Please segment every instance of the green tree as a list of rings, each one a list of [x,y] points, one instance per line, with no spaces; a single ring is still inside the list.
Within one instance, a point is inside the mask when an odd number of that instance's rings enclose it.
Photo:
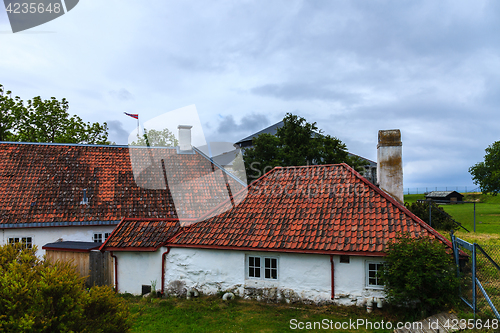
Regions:
[[[5,91],[4,87],[0,83],[0,141],[9,141],[13,139],[13,130],[15,125],[16,115],[18,113],[18,109],[22,106],[22,102],[19,97],[11,98],[11,91]]]
[[[76,272],[75,267],[68,263],[58,262],[53,263],[47,260],[40,260],[36,255],[36,247],[32,249],[23,248],[21,243],[0,246],[0,331],[12,332],[127,332],[131,326],[130,311],[124,302],[108,287],[93,287],[88,291],[84,290],[83,281]],[[100,315],[96,315],[96,310]]]
[[[458,226],[456,221],[453,220],[450,215],[445,212],[443,208],[432,202],[426,201],[424,202],[418,202],[410,203],[406,202],[405,207],[421,219],[426,223],[430,225],[435,229],[448,231]],[[431,223],[429,223],[429,203],[431,206]]]
[[[152,129],[148,131],[145,127],[143,137],[138,137],[137,141],[133,141],[130,145],[141,146],[148,146],[156,147],[154,146],[173,147],[178,146],[178,141],[175,136],[170,130],[166,128],[162,130],[156,130]]]
[[[471,174],[474,184],[479,185],[481,190],[485,194],[492,193],[490,194],[497,195],[500,191],[500,141],[496,141],[487,148],[485,149],[486,153],[484,157],[484,161],[480,162],[469,168],[469,173]]]
[[[253,147],[244,149],[244,154],[245,164],[248,180],[254,180],[258,178],[268,171],[277,166],[298,166],[316,164],[332,164],[345,162],[359,171],[364,164],[359,158],[349,156],[344,143],[337,138],[329,135],[322,135],[322,131],[317,128],[316,123],[308,123],[306,119],[293,114],[287,113],[283,120],[284,124],[281,128],[278,128],[276,136],[269,134],[261,134],[253,140]]]
[[[48,100],[44,100],[39,96],[27,101],[26,105],[19,97],[13,98],[10,97],[11,92],[7,91],[5,96],[3,86],[0,85],[0,109],[3,113],[0,117],[0,140],[7,140],[21,142],[77,143],[98,144],[106,144],[108,133],[107,123],[86,123],[79,117],[75,115],[71,116],[68,111],[69,107],[68,101],[64,98],[60,101],[53,97]]]
[[[447,253],[445,246],[441,242],[427,237],[413,238],[405,233],[389,243],[381,278],[384,284],[388,303],[395,305],[416,307],[419,315],[425,316],[453,305],[458,301],[458,291],[459,280],[456,276],[456,269],[451,254]]]

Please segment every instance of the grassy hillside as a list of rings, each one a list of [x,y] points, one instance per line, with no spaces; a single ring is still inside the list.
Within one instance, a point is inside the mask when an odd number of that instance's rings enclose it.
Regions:
[[[484,195],[480,193],[466,193],[463,201],[472,201],[476,202],[476,232],[481,234],[500,235],[500,196]],[[441,205],[445,211],[451,215],[454,219],[462,224],[466,228],[472,232],[473,231],[474,211],[474,206],[471,202],[467,204]],[[405,201],[410,203],[415,202],[420,199],[425,199],[424,194],[415,194],[411,195],[405,195]]]

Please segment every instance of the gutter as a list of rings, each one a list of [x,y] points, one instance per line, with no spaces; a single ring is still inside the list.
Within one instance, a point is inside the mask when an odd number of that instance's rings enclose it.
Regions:
[[[113,253],[111,250],[110,254],[113,259],[114,257],[115,262],[114,269],[115,287],[115,292],[117,293],[119,292],[118,285],[118,263],[117,258]]]
[[[330,255],[331,271],[331,299],[333,300],[335,295],[335,291],[334,286],[335,288],[334,281],[334,266],[333,255]]]
[[[161,290],[162,296],[164,295],[165,277],[165,269],[166,263],[165,265],[166,256],[170,251],[170,247],[167,247],[167,251],[162,254],[162,266],[161,283]]]
[[[6,229],[29,228],[36,228],[57,227],[68,227],[91,226],[112,226],[117,225],[120,221],[77,221],[73,222],[64,221],[60,222],[39,222],[17,223],[0,223],[0,229]]]

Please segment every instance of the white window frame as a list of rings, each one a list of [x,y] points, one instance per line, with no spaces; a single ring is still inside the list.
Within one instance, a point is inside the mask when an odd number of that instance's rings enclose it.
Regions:
[[[279,278],[279,257],[275,256],[267,256],[248,254],[245,261],[246,270],[246,278],[249,279],[256,280],[277,281]],[[259,266],[252,266],[254,268],[258,267],[260,271],[260,277],[250,276],[250,258],[259,258],[260,264]],[[271,278],[273,277],[266,278],[266,270],[276,270],[276,278]],[[270,261],[270,267],[266,267],[266,259]],[[275,268],[272,267],[272,261],[275,260],[276,264]],[[272,276],[272,273],[269,275]]]
[[[13,237],[8,237],[8,243],[10,244],[21,243],[23,244],[23,248],[29,248],[29,249],[33,248],[34,244],[34,237],[32,236],[11,236]],[[29,243],[28,240],[31,240]]]
[[[107,239],[110,236],[111,232],[102,233],[96,232],[97,233],[93,233],[92,240],[93,242],[104,243]],[[96,240],[96,235],[98,235],[98,239],[100,239],[100,241]]]
[[[365,284],[367,289],[384,289],[384,285],[375,284],[370,284],[370,272],[374,270],[370,270],[370,264],[381,265],[385,264],[384,263],[383,261],[377,261],[371,260],[373,261],[366,261],[365,264],[365,275],[366,279],[365,280]],[[380,271],[380,268],[378,268],[374,271],[376,272]],[[375,277],[378,283],[379,278]]]
[[[103,237],[102,233],[93,233],[93,235],[92,239],[94,243],[102,243],[102,235]]]

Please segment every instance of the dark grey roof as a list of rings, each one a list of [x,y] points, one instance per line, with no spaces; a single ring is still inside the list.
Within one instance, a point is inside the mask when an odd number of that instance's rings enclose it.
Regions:
[[[61,242],[57,242],[45,244],[42,248],[43,249],[49,249],[70,251],[72,250],[83,251],[87,252],[94,249],[99,249],[99,247],[103,244],[99,242],[91,242],[69,241],[63,241]]]
[[[269,134],[276,135],[277,131],[277,129],[283,126],[285,122],[281,121],[279,122],[251,135],[235,143],[239,144],[243,142],[250,141],[254,139],[256,137],[261,134],[267,133]]]
[[[451,194],[454,193],[456,193],[462,196],[464,196],[463,195],[455,191],[432,191],[425,196],[428,197],[446,197]]]

